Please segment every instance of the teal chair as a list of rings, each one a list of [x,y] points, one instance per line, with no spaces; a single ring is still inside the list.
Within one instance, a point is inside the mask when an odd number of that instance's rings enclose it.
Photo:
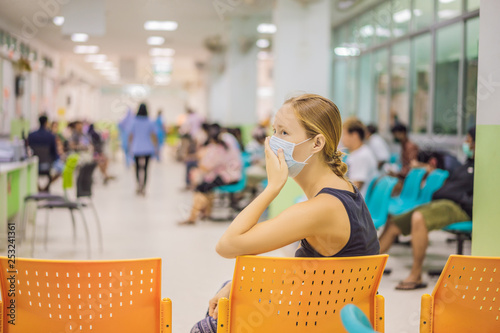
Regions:
[[[370,182],[367,188],[366,194],[365,197],[365,201],[368,206],[369,201],[371,201],[372,197],[372,193],[375,186],[379,178],[380,177],[376,176]]]
[[[391,215],[398,215],[403,214],[421,205],[429,203],[432,199],[432,195],[439,189],[440,189],[448,177],[449,176],[449,172],[445,170],[437,169],[428,174],[424,187],[421,190],[416,200],[411,200],[407,199],[402,201],[399,206],[391,206],[389,210]]]
[[[348,333],[377,333],[372,327],[370,322],[366,315],[362,312],[360,308],[353,304],[348,304],[342,309],[340,314],[343,326],[344,326]]]
[[[471,238],[472,232],[472,221],[466,221],[462,222],[458,222],[447,226],[442,230],[456,235],[457,245],[457,254],[463,255],[463,247],[464,241]]]
[[[380,179],[376,184],[372,192],[370,201],[367,205],[376,229],[378,229],[386,224],[388,214],[389,205],[391,198],[391,194],[395,185],[396,185],[398,181],[397,178],[387,176]]]
[[[422,168],[415,168],[410,171],[405,179],[401,193],[398,197],[391,199],[389,206],[389,215],[398,215],[401,209],[405,204],[405,202],[415,202],[420,194],[420,186],[423,179],[426,173],[426,170]]]

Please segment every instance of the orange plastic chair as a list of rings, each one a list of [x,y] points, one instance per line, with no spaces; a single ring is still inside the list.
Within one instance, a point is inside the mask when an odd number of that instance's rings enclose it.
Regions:
[[[500,258],[451,255],[431,295],[426,294],[422,296],[420,328],[421,333],[442,332],[465,333],[476,332],[487,333],[500,332]]]
[[[279,258],[252,256],[237,257],[230,299],[223,298],[219,299],[218,333],[249,332],[269,333],[284,332],[314,332],[319,333],[346,332],[341,321],[340,310],[347,304],[355,304],[366,314],[377,331],[384,333],[384,298],[377,291],[388,256],[384,255],[344,258]]]
[[[14,263],[5,257],[0,257],[0,282],[2,297],[0,304],[0,333],[51,333],[84,332],[107,333],[115,332],[126,333],[145,333],[172,332],[171,303],[169,299],[161,299],[161,259],[122,260],[110,261],[58,261],[23,259],[16,259]]]

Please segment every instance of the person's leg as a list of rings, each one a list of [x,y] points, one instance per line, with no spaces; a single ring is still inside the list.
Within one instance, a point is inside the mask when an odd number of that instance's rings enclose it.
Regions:
[[[139,175],[140,171],[140,157],[138,156],[134,156],[135,164],[136,175],[136,179],[138,186],[140,183],[140,179]]]
[[[380,253],[387,253],[389,249],[392,245],[397,237],[402,234],[402,232],[400,228],[393,222],[391,218],[389,218],[387,222],[383,232],[379,239],[380,247]]]
[[[422,213],[418,211],[415,211],[412,216],[411,227],[413,262],[412,269],[409,276],[403,282],[418,283],[422,283],[422,268],[425,257],[428,244],[428,231],[425,219]]]
[[[145,156],[144,157],[144,169],[143,184],[143,188],[145,188],[147,180],[147,174],[149,161],[151,156],[149,155]]]

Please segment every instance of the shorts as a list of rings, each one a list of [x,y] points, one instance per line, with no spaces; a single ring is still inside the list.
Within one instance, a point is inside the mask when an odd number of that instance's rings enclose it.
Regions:
[[[418,207],[406,213],[393,217],[392,221],[401,231],[403,235],[409,235],[411,232],[411,222],[412,214],[417,211],[423,215],[427,229],[430,231],[443,228],[454,223],[466,221],[470,221],[471,217],[456,203],[450,200],[443,199],[441,200],[437,200]]]

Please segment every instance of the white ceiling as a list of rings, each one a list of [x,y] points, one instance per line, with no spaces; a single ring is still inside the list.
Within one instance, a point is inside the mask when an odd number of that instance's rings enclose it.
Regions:
[[[195,62],[205,61],[209,52],[202,46],[205,38],[219,34],[225,37],[230,27],[230,17],[251,16],[258,16],[262,18],[262,22],[270,22],[272,17],[273,0],[243,0],[242,4],[226,12],[222,21],[214,5],[215,1],[211,0],[106,0],[106,34],[102,36],[91,36],[86,44],[99,46],[101,52],[117,60],[121,57],[128,58],[136,58],[138,63],[143,62],[151,47],[147,45],[146,40],[148,36],[162,36],[166,40],[162,47],[170,47],[176,50],[174,69],[177,63],[182,64],[190,63],[194,69]],[[34,0],[0,0],[0,19],[16,30],[21,30],[25,20],[33,21],[34,15],[40,15],[43,11],[40,3],[65,3],[69,0],[38,1]],[[62,29],[50,21],[41,27],[35,37],[51,48],[55,49],[67,58],[76,60],[90,70],[91,67],[83,62],[83,56],[73,54],[73,47],[77,44],[70,40],[70,36],[62,35]],[[173,32],[150,32],[144,30],[143,25],[148,20],[173,20],[179,23],[178,29]],[[363,0],[355,9],[344,12],[337,11],[335,6],[332,6],[332,25],[336,25],[379,0]],[[232,3],[228,1],[220,0],[224,3]]]

